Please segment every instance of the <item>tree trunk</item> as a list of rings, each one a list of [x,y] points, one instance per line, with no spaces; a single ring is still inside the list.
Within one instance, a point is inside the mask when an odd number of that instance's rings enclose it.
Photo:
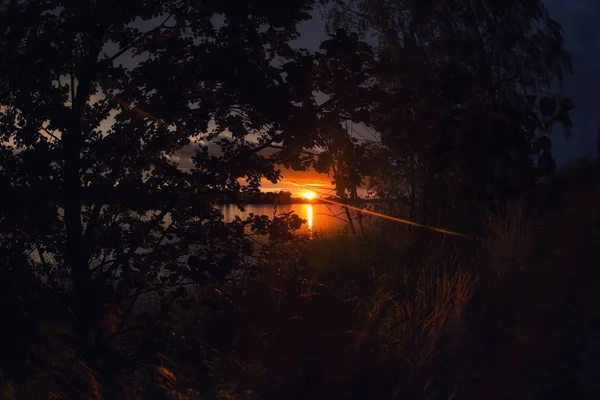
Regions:
[[[89,334],[89,328],[92,322],[88,320],[92,317],[93,301],[91,297],[92,289],[92,277],[89,269],[82,228],[81,211],[80,151],[79,137],[75,134],[78,124],[73,122],[69,134],[64,136],[65,159],[64,166],[64,201],[66,236],[66,261],[71,270],[71,275],[73,286],[73,292],[76,309],[79,331],[82,336],[81,339],[87,342]]]
[[[351,189],[351,201],[355,206],[360,208],[358,204],[358,198],[357,189],[356,185],[353,185]],[[363,222],[362,215],[360,211],[357,211],[357,219],[361,237],[364,237],[364,227]]]
[[[88,102],[93,79],[97,69],[97,60],[103,43],[102,39],[103,33],[95,30],[88,38],[88,52],[77,71],[73,70],[71,82],[73,86],[77,77],[77,89],[71,87],[72,99],[72,106],[67,125],[63,134],[64,168],[64,203],[66,238],[66,249],[65,260],[71,271],[71,275],[78,332],[83,343],[86,358],[90,363],[94,361],[92,350],[90,332],[96,318],[95,298],[91,271],[89,267],[89,246],[84,237],[82,222],[82,193],[81,170],[81,155],[85,138],[84,125],[85,110]]]

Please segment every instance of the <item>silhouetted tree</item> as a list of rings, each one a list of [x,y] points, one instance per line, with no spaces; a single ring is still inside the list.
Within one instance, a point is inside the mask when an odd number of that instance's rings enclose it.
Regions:
[[[332,28],[343,26],[372,33],[377,41],[376,61],[372,75],[381,90],[375,96],[370,121],[381,135],[382,141],[390,151],[388,165],[395,165],[406,170],[404,174],[379,174],[380,178],[403,179],[407,183],[412,205],[420,210],[421,218],[439,220],[438,210],[458,216],[475,215],[472,211],[479,202],[491,202],[531,184],[537,174],[551,172],[555,166],[550,153],[549,140],[545,135],[552,121],[564,124],[568,136],[572,125],[567,112],[574,107],[569,99],[557,99],[550,91],[552,84],[562,81],[563,74],[570,71],[570,58],[563,48],[561,27],[549,15],[543,3],[535,0],[525,1],[489,2],[466,0],[419,2],[399,0],[323,0],[324,10]],[[542,148],[537,167],[532,157]]]
[[[289,191],[280,191],[277,193],[280,202],[288,202],[290,201],[292,197],[292,193]]]
[[[266,233],[271,222],[236,221],[225,224],[214,204],[224,192],[256,191],[263,177],[275,182],[280,177],[271,159],[257,153],[283,137],[285,148],[296,135],[295,93],[290,83],[284,80],[278,62],[291,60],[295,55],[287,43],[298,36],[295,24],[309,17],[310,1],[237,1],[215,2],[169,0],[165,1],[8,1],[0,1],[0,180],[2,196],[0,211],[1,269],[27,268],[50,288],[72,292],[81,334],[85,339],[103,307],[98,283],[110,281],[128,297],[162,284],[174,285],[185,277],[200,280],[225,277],[252,248],[244,233],[244,225]],[[191,143],[199,147],[190,172],[178,169],[176,151]],[[276,221],[278,228],[299,225],[299,220],[288,215]],[[185,254],[195,256],[188,263]]]
[[[329,174],[335,187],[338,201],[350,201],[356,203],[358,199],[358,190],[369,167],[369,150],[351,131],[349,124],[358,124],[368,120],[371,103],[369,81],[373,58],[372,48],[364,42],[360,41],[355,33],[349,34],[341,28],[320,46],[321,52],[314,54],[303,51],[298,63],[291,63],[286,66],[287,79],[298,83],[303,101],[300,105],[306,114],[313,117],[305,120],[303,127],[311,140],[304,139],[301,144],[304,149],[314,150],[301,153],[298,148],[295,152],[283,151],[277,155],[284,166],[302,170],[311,167],[319,172]],[[352,232],[357,233],[350,210],[346,207],[346,215]],[[360,226],[362,217],[358,214],[357,219]]]

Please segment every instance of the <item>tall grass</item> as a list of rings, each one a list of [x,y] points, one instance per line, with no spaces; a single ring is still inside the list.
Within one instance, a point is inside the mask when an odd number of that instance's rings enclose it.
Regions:
[[[258,276],[251,280],[165,294],[126,322],[93,368],[79,356],[68,308],[40,288],[18,289],[39,300],[25,307],[43,316],[26,324],[14,321],[25,342],[26,366],[19,374],[0,373],[0,399],[153,399],[164,398],[191,399],[396,399],[531,398],[549,392],[557,375],[565,372],[557,366],[578,337],[562,320],[573,321],[565,305],[577,280],[567,263],[578,256],[575,239],[582,241],[580,248],[589,248],[579,231],[588,232],[600,214],[597,207],[600,191],[594,185],[556,201],[569,215],[555,216],[545,202],[535,207],[516,202],[488,218],[481,239],[473,241],[382,226],[360,237],[345,235],[321,235],[266,246],[258,258]],[[7,373],[11,363],[1,363]]]

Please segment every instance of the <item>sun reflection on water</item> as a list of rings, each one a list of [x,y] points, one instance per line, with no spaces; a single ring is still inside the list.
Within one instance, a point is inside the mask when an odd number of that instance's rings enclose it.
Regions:
[[[313,206],[310,204],[306,204],[306,208],[307,222],[308,229],[312,231],[313,227]]]
[[[265,215],[271,218],[275,215],[285,212],[295,211],[298,216],[306,221],[295,233],[300,234],[312,234],[317,232],[328,233],[332,233],[347,226],[341,214],[341,208],[335,205],[331,206],[324,204],[288,204],[284,205],[278,205],[275,210],[273,205],[248,205],[243,212],[234,205],[226,205],[219,207],[224,216],[224,221],[234,221],[236,215],[243,219],[247,218],[251,212],[255,215]]]

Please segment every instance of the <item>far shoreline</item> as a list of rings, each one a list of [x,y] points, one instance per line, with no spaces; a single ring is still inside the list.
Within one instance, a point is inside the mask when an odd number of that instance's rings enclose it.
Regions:
[[[273,206],[282,205],[307,204],[309,205],[326,204],[332,204],[332,201],[339,204],[344,202],[337,199],[328,199],[324,200],[318,199],[300,199],[291,199],[287,201],[272,202],[266,201],[250,201],[242,203],[247,206],[252,205],[275,205]],[[348,201],[344,204],[352,205],[370,203],[374,203],[381,202],[381,200],[375,199],[357,199],[355,200]],[[220,205],[235,205],[235,203],[231,203],[220,203]]]

